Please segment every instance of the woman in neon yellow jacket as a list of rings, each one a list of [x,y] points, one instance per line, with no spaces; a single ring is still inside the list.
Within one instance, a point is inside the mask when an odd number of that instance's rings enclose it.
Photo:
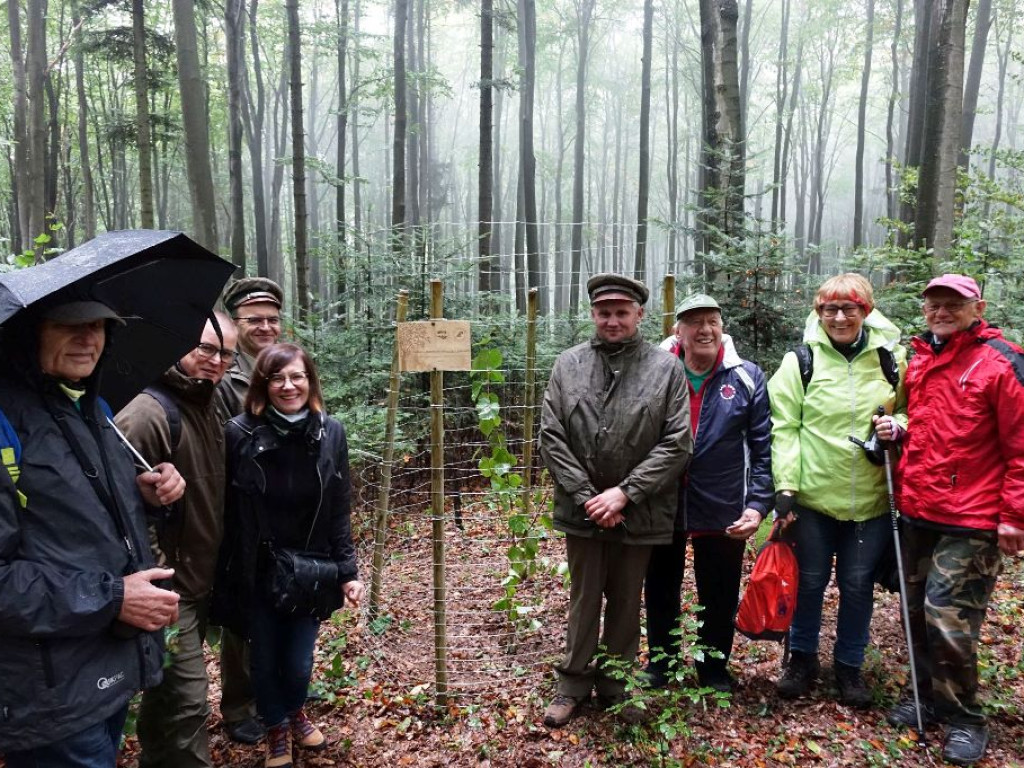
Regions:
[[[860,275],[849,273],[830,278],[819,288],[804,333],[804,351],[787,353],[768,385],[773,421],[772,463],[778,514],[789,517],[800,570],[798,598],[790,633],[791,658],[776,688],[783,698],[796,698],[810,691],[819,673],[818,650],[824,593],[832,574],[833,556],[840,595],[834,654],[834,670],[841,703],[863,708],[871,703],[871,695],[860,676],[873,608],[874,570],[890,539],[885,471],[849,438],[867,439],[872,429],[872,418],[880,405],[902,425],[906,426],[906,397],[902,382],[906,367],[906,351],[899,345],[900,331],[874,307],[872,285]]]

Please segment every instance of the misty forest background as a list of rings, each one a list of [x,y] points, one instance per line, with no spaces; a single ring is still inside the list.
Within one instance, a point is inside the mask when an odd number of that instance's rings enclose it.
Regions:
[[[654,288],[645,332],[655,340],[673,303],[691,289],[715,293],[742,353],[771,371],[801,333],[813,290],[826,275],[859,268],[875,281],[880,307],[909,334],[921,328],[918,294],[927,276],[946,270],[967,271],[983,282],[991,318],[1016,339],[1012,311],[1024,298],[1021,211],[1024,189],[1020,123],[1024,95],[1021,0],[639,0],[610,3],[593,0],[391,0],[7,0],[0,26],[0,242],[10,269],[47,258],[106,230],[139,227],[179,229],[235,262],[241,272],[270,276],[285,285],[290,330],[324,357],[332,405],[380,436],[379,404],[391,361],[396,291],[410,291],[409,320],[427,316],[430,278],[444,280],[444,316],[476,320],[475,340],[505,349],[505,364],[522,366],[527,291],[537,288],[541,382],[555,352],[587,334],[585,280],[598,271],[632,272]],[[662,300],[663,276],[676,276],[675,294]]]

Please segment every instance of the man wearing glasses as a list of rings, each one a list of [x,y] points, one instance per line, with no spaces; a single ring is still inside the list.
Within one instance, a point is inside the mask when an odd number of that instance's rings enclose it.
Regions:
[[[218,394],[227,419],[243,412],[256,357],[262,349],[277,343],[282,332],[281,313],[284,292],[277,283],[265,277],[248,277],[234,282],[226,291],[223,298],[225,309],[232,315],[238,330],[239,348],[237,357],[218,387]],[[264,737],[264,728],[256,718],[256,707],[249,674],[248,643],[225,627],[222,637],[221,667],[222,685],[221,711],[225,730],[230,739],[240,743],[255,744]]]
[[[879,437],[902,441],[902,483],[897,498],[903,517],[902,557],[906,566],[907,596],[924,723],[947,723],[943,758],[957,765],[970,765],[983,757],[990,734],[978,699],[978,646],[981,627],[1001,565],[1000,553],[1012,557],[1024,548],[1024,353],[982,318],[986,307],[975,279],[948,273],[929,282],[924,291],[923,313],[928,330],[912,340],[915,351],[906,375],[909,423],[904,433],[887,416],[879,419]],[[914,703],[910,689],[888,716],[890,724],[918,727]]]
[[[283,291],[275,281],[261,277],[239,279],[227,289],[223,299],[224,306],[232,316],[238,328],[240,352],[235,363],[229,370],[220,388],[221,397],[231,417],[241,413],[253,370],[255,358],[261,350],[276,343],[281,335],[281,311],[283,303]]]
[[[137,728],[142,748],[140,764],[143,768],[187,768],[212,766],[207,736],[207,679],[203,651],[209,602],[223,527],[225,468],[223,418],[214,392],[234,360],[238,334],[229,316],[217,312],[220,334],[208,320],[198,345],[163,375],[157,384],[133,399],[116,417],[116,423],[143,458],[151,464],[172,461],[187,481],[185,494],[173,507],[150,511],[150,540],[159,565],[174,568],[172,587],[179,596],[178,634],[167,644],[171,661],[160,685],[144,692]]]

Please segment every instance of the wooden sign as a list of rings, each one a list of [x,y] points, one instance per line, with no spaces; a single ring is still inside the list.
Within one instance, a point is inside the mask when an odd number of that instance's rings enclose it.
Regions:
[[[428,320],[424,321],[399,323],[397,337],[399,352],[399,370],[404,371],[440,371],[471,370],[471,338],[470,323],[466,321],[442,320]]]

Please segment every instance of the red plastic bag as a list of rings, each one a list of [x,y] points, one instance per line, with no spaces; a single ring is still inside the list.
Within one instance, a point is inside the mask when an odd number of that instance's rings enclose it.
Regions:
[[[752,640],[783,640],[788,633],[796,606],[799,570],[793,544],[780,539],[779,522],[777,521],[768,540],[758,554],[746,589],[741,600],[735,621],[737,630]]]

